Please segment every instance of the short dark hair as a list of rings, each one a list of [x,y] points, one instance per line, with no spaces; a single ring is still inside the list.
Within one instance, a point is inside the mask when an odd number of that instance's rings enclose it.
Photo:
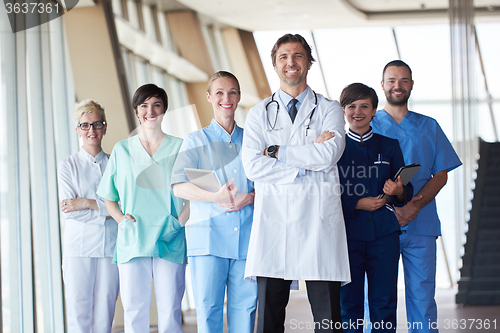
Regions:
[[[240,90],[240,86],[238,80],[235,75],[229,72],[225,71],[218,71],[211,76],[208,82],[207,88],[207,92],[211,93],[210,92],[212,84],[216,79],[223,78],[230,78],[234,80],[237,85],[238,89],[239,92]]]
[[[162,100],[164,107],[164,111],[166,111],[168,107],[168,97],[166,91],[162,88],[159,87],[154,84],[146,84],[139,87],[135,92],[132,101],[133,108],[137,111],[137,106],[141,105],[147,100],[152,97],[156,97]]]
[[[373,109],[376,109],[378,105],[378,97],[374,89],[361,83],[352,83],[344,88],[341,93],[339,100],[342,107],[343,108],[352,103],[358,100],[363,99],[370,99],[372,104]]]
[[[272,63],[274,68],[276,65],[276,55],[279,48],[282,44],[291,43],[299,43],[302,45],[306,52],[309,64],[312,64],[315,60],[312,55],[312,50],[306,40],[301,35],[297,34],[285,34],[277,40],[272,49],[271,53]]]
[[[384,76],[386,71],[388,67],[394,66],[399,67],[406,67],[409,71],[410,75],[410,79],[412,79],[412,73],[411,69],[408,64],[407,64],[401,60],[393,60],[386,64],[383,70],[382,81],[384,81]]]

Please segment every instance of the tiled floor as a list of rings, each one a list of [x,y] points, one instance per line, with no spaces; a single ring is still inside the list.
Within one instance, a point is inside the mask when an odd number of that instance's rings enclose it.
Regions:
[[[449,288],[447,289],[437,289],[436,294],[436,299],[438,306],[438,322],[440,332],[445,333],[477,333],[500,332],[500,306],[470,306],[464,307],[455,305],[455,300],[456,288]],[[292,292],[287,310],[286,328],[285,333],[309,333],[314,330],[304,328],[300,330],[299,326],[305,326],[313,321],[306,293],[301,291],[299,292]],[[189,311],[184,314],[184,323],[183,327],[184,333],[196,333],[196,317],[194,311]],[[404,290],[399,290],[398,318],[399,325],[406,323],[406,319],[404,303]],[[407,328],[399,329],[398,327],[397,333],[403,333],[407,332]],[[153,327],[151,332],[158,332]],[[486,328],[486,323],[489,323],[489,328]],[[226,327],[223,333],[227,332]],[[114,332],[120,332],[119,329]],[[452,327],[456,324],[456,328]]]
[[[496,332],[500,332],[500,306],[469,306],[465,307],[456,305],[455,300],[456,288],[449,288],[447,289],[437,289],[436,294],[436,300],[438,307],[438,317],[439,331],[443,333],[459,332],[462,333]],[[287,326],[285,332],[290,333],[299,333],[314,332],[310,329],[298,329],[298,322],[307,323],[312,321],[312,317],[305,292],[301,292],[292,295],[287,311]],[[404,290],[399,290],[398,319],[399,326],[405,326],[406,320],[404,301]],[[401,333],[408,332],[406,328],[397,329],[397,333]],[[490,324],[489,329],[484,328],[486,321]],[[454,330],[453,325],[459,325]],[[184,331],[191,333],[196,331]],[[478,329],[483,322],[482,328]],[[466,324],[464,329],[464,318]],[[473,324],[472,328],[469,327]]]

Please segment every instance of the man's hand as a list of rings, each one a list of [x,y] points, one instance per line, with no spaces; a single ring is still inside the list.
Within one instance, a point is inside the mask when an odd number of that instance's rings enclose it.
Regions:
[[[230,212],[237,211],[254,202],[255,192],[250,192],[252,193],[236,193],[233,203],[229,202],[230,203],[218,203],[219,206],[229,208],[224,212]]]
[[[315,142],[316,143],[323,143],[327,141],[335,136],[334,132],[331,132],[327,130],[318,136]]]
[[[359,200],[355,208],[358,209],[368,211],[373,211],[377,210],[386,204],[388,200],[386,198],[380,199],[377,197],[366,197]]]
[[[400,208],[398,207],[393,207],[395,208],[395,212],[398,220],[399,225],[402,227],[406,226],[410,221],[404,218],[399,212]]]
[[[418,201],[422,199],[422,195],[418,195],[414,197],[413,197],[411,201],[403,207],[395,207],[396,209],[397,214],[401,216],[403,221],[403,222],[407,221],[405,225],[409,222],[415,219],[420,211],[420,208],[416,205]]]

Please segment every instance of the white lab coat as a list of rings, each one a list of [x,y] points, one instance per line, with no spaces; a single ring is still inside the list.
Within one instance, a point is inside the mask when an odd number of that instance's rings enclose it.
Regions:
[[[339,177],[336,163],[342,155],[345,145],[344,114],[338,102],[329,100],[318,94],[317,98],[318,104],[310,122],[310,127],[306,137],[306,128],[307,120],[315,107],[315,94],[308,86],[308,93],[300,107],[293,125],[285,107],[276,93],[274,99],[280,103],[275,129],[271,130],[276,114],[276,102],[269,105],[267,112],[265,107],[272,98],[268,98],[251,108],[246,119],[242,151],[242,159],[247,177],[255,182],[255,209],[246,266],[245,279],[254,281],[256,276],[280,278],[287,280],[318,280],[350,282],[350,275],[346,235],[341,203]],[[269,145],[280,145],[279,159],[266,157],[263,152]],[[325,129],[335,132],[335,137],[322,144],[313,143]]]

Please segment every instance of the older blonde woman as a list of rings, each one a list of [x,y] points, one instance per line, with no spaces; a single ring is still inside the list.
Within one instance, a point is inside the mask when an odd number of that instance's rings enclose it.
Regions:
[[[91,100],[85,100],[75,106],[74,117],[77,132],[81,139],[82,147],[79,152],[61,161],[58,168],[59,194],[61,209],[66,220],[63,241],[63,276],[65,288],[66,314],[69,332],[111,332],[111,329],[119,287],[118,268],[112,261],[117,234],[117,224],[109,215],[102,198],[97,195],[96,191],[108,162],[109,156],[102,150],[101,142],[107,128],[105,112],[100,104]]]

